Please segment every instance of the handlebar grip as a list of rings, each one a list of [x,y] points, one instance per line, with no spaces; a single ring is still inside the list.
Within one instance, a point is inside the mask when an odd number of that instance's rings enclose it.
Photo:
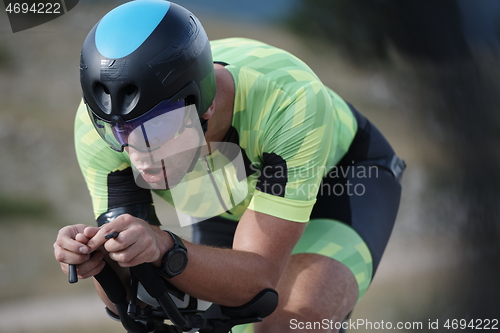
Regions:
[[[73,284],[78,282],[78,278],[76,269],[76,265],[72,264],[69,264],[69,268],[68,279],[69,283]]]
[[[243,305],[238,307],[234,307],[220,306],[222,313],[223,314],[232,318],[249,318],[256,317],[263,318],[269,316],[277,308],[279,297],[277,292],[273,289],[265,289],[262,291],[249,302]]]

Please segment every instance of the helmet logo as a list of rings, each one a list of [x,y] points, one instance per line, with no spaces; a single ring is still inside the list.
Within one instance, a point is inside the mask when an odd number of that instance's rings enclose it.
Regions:
[[[129,75],[129,69],[130,65],[129,60],[125,60],[121,59],[115,60],[103,59],[101,60],[100,75],[101,73],[100,79],[103,81],[115,81],[119,79],[122,80],[126,80]]]

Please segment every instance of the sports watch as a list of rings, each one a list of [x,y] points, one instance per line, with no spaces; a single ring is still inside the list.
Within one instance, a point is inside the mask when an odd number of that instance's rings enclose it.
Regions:
[[[159,269],[159,273],[167,278],[171,278],[176,276],[182,273],[186,267],[188,261],[187,250],[182,241],[178,236],[167,230],[163,230],[169,233],[172,237],[174,241],[174,245],[167,251],[163,257],[161,266]]]

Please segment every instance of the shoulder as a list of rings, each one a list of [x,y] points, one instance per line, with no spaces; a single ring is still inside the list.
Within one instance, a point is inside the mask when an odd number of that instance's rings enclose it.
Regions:
[[[219,54],[233,51],[238,50],[249,50],[261,47],[270,46],[262,42],[256,40],[245,38],[226,38],[224,39],[213,40],[210,42],[211,46],[212,52],[215,56]]]
[[[300,70],[308,72],[310,77],[318,78],[307,64],[291,53],[283,49],[256,40],[244,38],[229,38],[217,40],[211,42],[212,50],[214,61],[224,62],[232,66],[243,68],[250,69],[265,75],[278,71],[290,71],[293,75],[295,71]]]
[[[211,42],[214,61],[228,64],[227,68],[234,77],[237,88],[247,88],[248,92],[252,91],[258,94],[267,93],[271,95],[284,94],[292,101],[300,97],[309,90],[309,97],[316,95],[328,98],[327,89],[313,70],[303,61],[291,53],[283,49],[255,40],[243,38],[230,38],[217,40]]]
[[[82,100],[78,108],[75,119],[74,128],[74,137],[75,149],[78,161],[83,172],[95,172],[100,169],[103,172],[111,172],[123,169],[129,165],[127,154],[114,151],[104,142],[95,129],[91,121],[84,103]]]
[[[105,144],[95,129],[90,118],[83,99],[80,103],[76,114],[74,126],[74,131],[75,147],[78,149],[86,147],[93,148],[99,148],[99,146],[105,145]]]

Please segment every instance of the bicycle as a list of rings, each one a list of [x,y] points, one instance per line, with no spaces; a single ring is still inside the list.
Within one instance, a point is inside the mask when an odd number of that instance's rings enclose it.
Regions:
[[[229,333],[234,326],[263,321],[261,320],[269,315],[276,309],[278,302],[278,293],[272,289],[266,289],[262,291],[252,300],[246,304],[238,307],[228,307],[213,303],[205,310],[198,309],[196,299],[180,291],[159,275],[154,267],[149,262],[131,268],[130,298],[127,302],[127,291],[115,271],[107,264],[95,277],[112,303],[116,306],[118,312],[119,320],[128,333],[173,333],[188,332],[211,333]],[[139,287],[139,282],[150,296],[157,300],[159,307],[147,306],[141,309],[137,304],[137,295]],[[188,298],[188,305],[183,308],[178,307],[173,297],[180,300]],[[164,322],[168,319],[172,324]]]

